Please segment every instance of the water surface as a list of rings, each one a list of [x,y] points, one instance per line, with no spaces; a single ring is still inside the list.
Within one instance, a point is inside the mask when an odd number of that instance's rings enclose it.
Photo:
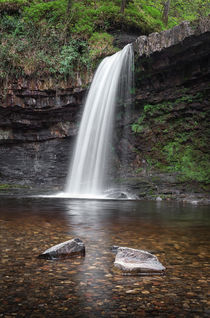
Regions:
[[[208,250],[210,219],[209,208],[205,206],[184,205],[179,203],[167,202],[73,200],[62,198],[46,198],[0,197],[0,245],[1,249],[0,270],[0,317],[172,317],[208,317],[210,313],[208,305]],[[123,276],[113,268],[113,264],[115,256],[110,250],[111,245],[117,245],[143,249],[153,252],[167,269],[165,276],[142,277],[138,276]],[[37,259],[38,254],[51,246],[75,237],[82,238],[86,246],[86,257],[67,260],[52,261]]]

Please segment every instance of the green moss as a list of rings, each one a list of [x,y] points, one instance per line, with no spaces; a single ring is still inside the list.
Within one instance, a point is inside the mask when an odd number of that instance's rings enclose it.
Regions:
[[[0,191],[3,190],[13,189],[22,188],[27,188],[29,187],[25,186],[14,184],[0,184]]]
[[[0,190],[8,189],[12,187],[8,184],[0,184]]]
[[[194,145],[188,144],[186,145],[182,143],[189,137],[185,137],[178,139],[177,137],[175,141],[170,142],[163,147],[163,153],[168,164],[166,167],[168,171],[176,172],[180,172],[180,178],[183,180],[193,180],[206,183],[210,183],[210,167],[209,156],[194,147]]]
[[[150,168],[154,168],[162,171],[169,172],[178,173],[178,177],[180,181],[195,181],[200,182],[206,184],[210,184],[210,161],[209,154],[202,151],[201,147],[206,144],[207,141],[201,139],[203,145],[200,145],[200,140],[196,138],[194,133],[177,133],[172,141],[167,140],[165,144],[162,142],[158,142],[153,146],[152,151],[147,159]]]
[[[147,160],[148,168],[162,171],[175,173],[180,181],[194,181],[206,184],[210,183],[210,158],[208,148],[209,141],[208,137],[210,133],[207,120],[208,114],[202,106],[202,102],[208,99],[208,90],[193,94],[188,94],[185,89],[185,94],[178,99],[162,103],[154,104],[148,104],[144,105],[143,111],[140,116],[131,127],[132,130],[136,135],[144,133],[144,138],[147,138],[147,132],[150,144],[149,151],[143,155]],[[194,108],[193,103],[200,103],[202,111]]]
[[[143,111],[141,115],[136,122],[131,125],[131,130],[136,133],[141,133],[144,129],[145,126],[147,122],[152,120],[155,123],[160,123],[160,124],[164,123],[170,119],[171,117],[170,113],[177,109],[184,109],[186,106],[186,104],[190,104],[194,102],[200,102],[204,99],[204,94],[200,92],[194,95],[185,95],[173,101],[171,101],[155,104],[148,104],[144,105]],[[200,112],[198,116],[202,118],[205,118],[206,114],[205,112]],[[179,119],[179,124],[181,124],[181,121],[186,124],[186,121],[189,120],[185,118],[183,119]],[[192,125],[197,126],[199,123],[194,120],[189,124]],[[190,117],[190,120],[192,120],[192,117]]]
[[[144,106],[144,110],[145,114],[152,116],[159,113],[167,112],[173,109],[173,104],[169,102],[165,102],[163,103],[154,105],[150,104],[148,104]]]
[[[154,117],[154,122],[157,123],[162,124],[166,122],[170,117],[170,115],[168,114],[165,115],[156,117],[155,119]]]
[[[133,123],[135,124],[132,124],[131,128],[134,133],[139,133],[143,132],[144,128],[145,127],[137,123]]]
[[[63,17],[65,17],[65,13],[67,9],[67,2],[64,0],[55,0],[55,1],[35,3],[33,3],[29,6],[25,7],[23,13],[23,18],[25,22],[29,22],[31,21],[37,23],[42,20],[48,21],[48,23],[52,24],[57,23],[63,20]]]
[[[136,171],[136,175],[137,174],[141,173],[143,170],[143,168],[139,168],[137,169],[136,169],[135,173]]]

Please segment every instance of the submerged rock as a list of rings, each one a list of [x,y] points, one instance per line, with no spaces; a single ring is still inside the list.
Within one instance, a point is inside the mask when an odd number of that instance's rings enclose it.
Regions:
[[[117,254],[115,259],[114,266],[118,268],[124,272],[139,273],[162,273],[165,269],[165,267],[159,262],[157,257],[154,255],[146,251],[142,250],[134,249],[126,247],[119,247],[117,250]]]
[[[112,189],[107,190],[105,193],[106,198],[115,199],[128,199],[129,197],[127,193],[126,192],[122,192],[118,189],[116,189],[112,188]]]
[[[55,259],[70,258],[76,256],[85,256],[85,246],[83,242],[79,238],[75,238],[75,239],[70,240],[56,245],[48,249],[44,252],[38,256],[39,258],[50,259]]]
[[[109,199],[114,199],[118,200],[119,198],[119,200],[123,199],[130,200],[135,200],[139,198],[134,194],[129,191],[125,190],[126,191],[121,191],[120,189],[116,188],[112,188],[110,189],[105,191],[105,193],[104,193],[106,198]]]
[[[112,246],[110,247],[112,248],[110,248],[113,253],[117,253],[119,246],[114,246],[116,245]]]

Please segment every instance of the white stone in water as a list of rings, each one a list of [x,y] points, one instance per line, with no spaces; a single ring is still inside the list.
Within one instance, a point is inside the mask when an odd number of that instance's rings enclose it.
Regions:
[[[143,273],[160,273],[164,271],[165,267],[161,264],[156,256],[146,251],[142,250],[134,249],[126,247],[119,247],[117,251],[117,254],[115,259],[114,266],[118,268],[124,272]]]
[[[191,204],[196,205],[200,202],[197,200],[193,200],[192,199]]]
[[[65,258],[69,258],[73,256],[80,256],[78,255],[84,256],[85,254],[85,246],[83,242],[78,238],[74,238],[76,239],[69,240],[62,243],[56,245],[46,250],[46,251],[39,255],[39,258],[52,259]]]

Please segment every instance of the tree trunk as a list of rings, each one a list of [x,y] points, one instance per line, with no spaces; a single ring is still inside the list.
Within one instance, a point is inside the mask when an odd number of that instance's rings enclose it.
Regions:
[[[162,18],[163,22],[165,25],[166,27],[168,23],[168,18],[170,7],[170,0],[166,1],[163,5],[164,5],[164,8]]]
[[[72,4],[72,0],[68,0],[67,9],[66,14],[67,12],[67,16],[69,14]]]
[[[72,5],[72,0],[68,0],[67,5],[67,7],[65,15],[64,27],[63,31],[64,39],[64,43],[65,45],[67,41],[68,25],[68,21],[70,12]]]
[[[127,0],[122,0],[121,3],[121,9],[120,11],[123,15],[124,12]]]

